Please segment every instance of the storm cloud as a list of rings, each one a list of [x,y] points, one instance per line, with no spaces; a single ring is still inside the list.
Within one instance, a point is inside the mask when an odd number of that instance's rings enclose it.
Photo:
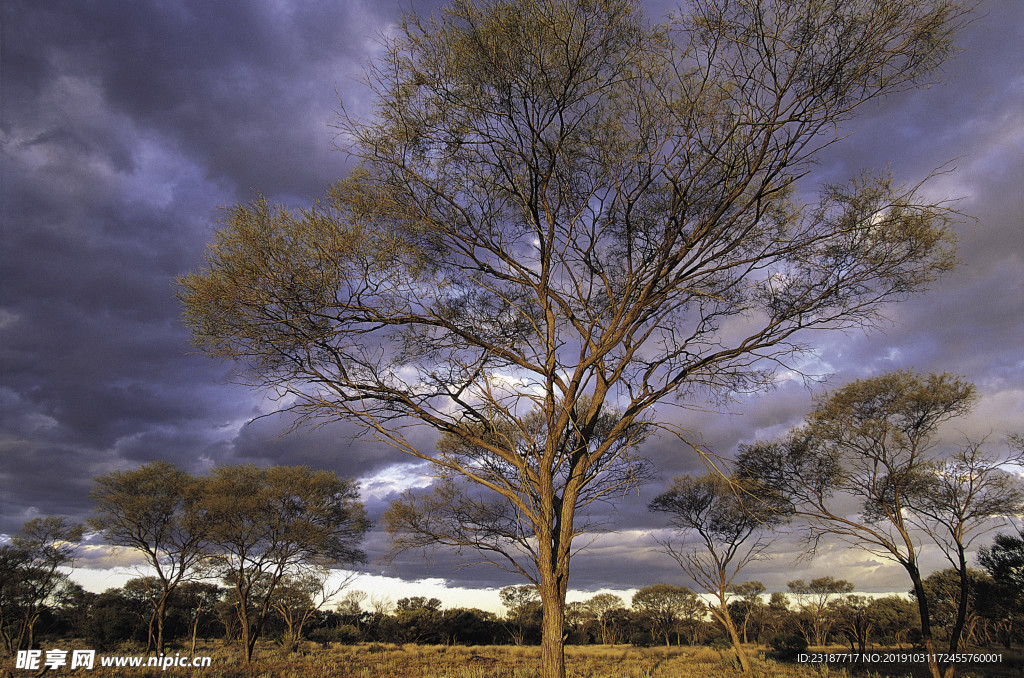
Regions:
[[[307,464],[363,479],[372,518],[403,488],[428,485],[427,471],[384,444],[352,437],[353,427],[342,423],[284,434],[290,423],[264,395],[233,384],[230,366],[210,362],[191,347],[174,294],[173,277],[197,268],[224,207],[264,195],[276,203],[307,204],[349,169],[331,126],[341,100],[354,112],[368,112],[369,100],[357,77],[405,9],[429,14],[430,3],[245,0],[218,2],[46,2],[8,0],[4,5],[0,84],[0,153],[0,532],[10,533],[34,515],[63,514],[80,520],[88,514],[90,477],[164,458],[198,474],[218,463]],[[800,421],[817,389],[897,368],[957,372],[979,385],[980,400],[973,416],[947,435],[988,435],[994,445],[1021,431],[1024,406],[1024,79],[1018,47],[1024,43],[1024,2],[988,0],[957,41],[962,51],[942,70],[942,83],[873,103],[842,131],[850,137],[823,154],[816,169],[824,181],[842,181],[864,169],[890,169],[898,181],[912,184],[934,172],[924,191],[929,197],[952,200],[967,217],[960,229],[960,266],[931,291],[889,309],[893,324],[879,333],[820,336],[808,371],[829,379],[819,386],[793,377],[766,396],[743,397],[721,413],[666,407],[660,414],[693,432],[707,449],[726,456],[742,444],[780,434]],[[671,476],[702,469],[698,454],[672,437],[653,440],[645,451],[658,467],[658,479],[608,512],[622,532],[600,536],[576,560],[573,585],[579,589],[626,588],[680,578],[676,565],[652,548],[651,532],[663,525],[645,507]],[[436,577],[473,588],[512,583],[482,568],[456,569],[461,558],[444,552],[427,559],[409,555],[370,570],[409,579]],[[903,586],[897,571],[835,545],[815,564],[881,591]],[[786,541],[778,557],[749,574],[777,587],[792,577],[800,545]],[[386,550],[386,535],[375,529],[366,545],[374,557]]]

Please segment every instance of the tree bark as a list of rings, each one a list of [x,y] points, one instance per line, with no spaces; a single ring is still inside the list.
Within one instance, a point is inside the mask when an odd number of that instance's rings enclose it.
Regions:
[[[543,613],[542,622],[541,665],[540,678],[565,678],[564,637],[565,601],[565,590],[555,581],[544,582],[542,578],[541,591],[541,597]]]
[[[750,674],[751,668],[748,659],[743,649],[739,636],[731,618],[726,602],[724,600],[716,614],[728,633],[739,660],[742,672],[746,674]]]
[[[930,616],[925,592],[919,570],[913,564],[903,563],[911,578],[918,604],[922,635],[922,639],[928,658],[928,666],[930,675],[934,678],[944,678],[936,660],[936,649],[930,625]],[[945,678],[952,678],[951,674]]]

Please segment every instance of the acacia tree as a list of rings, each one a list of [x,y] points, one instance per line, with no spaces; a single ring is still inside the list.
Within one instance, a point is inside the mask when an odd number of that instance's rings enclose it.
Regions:
[[[845,580],[837,580],[829,576],[814,579],[806,583],[802,580],[795,580],[787,583],[787,587],[795,599],[798,609],[797,623],[809,645],[824,646],[833,627],[839,619],[839,608],[845,597],[854,591],[854,584]]]
[[[70,583],[66,570],[74,561],[78,543],[83,533],[83,527],[61,516],[47,516],[30,519],[23,524],[20,533],[13,536],[8,544],[0,545],[0,632],[6,652],[12,656],[19,650],[33,647],[35,626],[44,611],[53,605],[59,594]]]
[[[544,611],[542,671],[547,678],[564,676],[563,621],[579,499],[602,475],[631,426],[656,419],[652,407],[675,396],[683,404],[769,387],[774,368],[805,348],[804,330],[858,328],[879,322],[882,305],[920,290],[953,264],[948,210],[885,177],[865,173],[844,186],[826,186],[818,201],[797,201],[797,181],[811,171],[814,153],[840,138],[839,127],[863,102],[924,83],[951,51],[951,37],[965,13],[953,0],[807,0],[696,0],[662,25],[651,26],[631,0],[456,0],[429,19],[407,16],[365,77],[377,102],[372,120],[341,115],[338,135],[359,166],[320,203],[295,213],[260,201],[231,208],[201,271],[179,279],[186,320],[197,343],[212,356],[236,360],[243,380],[286,397],[290,409],[305,421],[347,418],[387,443],[469,480],[507,501],[536,543],[535,564]],[[467,449],[487,450],[483,460],[424,449],[404,434],[418,423],[465,441]],[[616,423],[599,439],[593,434],[611,404],[618,410]],[[492,458],[502,461],[502,475],[483,474]],[[512,442],[492,431],[516,431]]]
[[[739,633],[742,637],[742,643],[748,643],[748,630],[751,620],[755,622],[755,629],[757,633],[755,640],[760,636],[760,623],[763,619],[766,606],[761,597],[768,591],[762,581],[752,580],[731,586],[731,592],[741,598],[730,607],[731,612],[737,612],[740,619]]]
[[[997,633],[1005,646],[1009,650],[1014,635],[1015,627],[1019,630],[1024,620],[1024,529],[1020,529],[1017,534],[997,534],[992,545],[978,550],[978,562],[992,578],[992,585],[984,591],[986,615],[994,618]],[[1015,441],[1019,445],[1024,442],[1019,436]]]
[[[661,636],[665,642],[666,646],[670,646],[671,634],[682,621],[703,618],[706,609],[704,603],[689,588],[662,583],[645,587],[635,593],[631,601],[633,610],[641,614],[650,628],[653,637]]]
[[[597,623],[601,631],[601,644],[609,644],[613,643],[613,633],[612,620],[609,613],[614,610],[624,608],[624,602],[619,596],[609,593],[603,593],[593,596],[584,602],[584,608],[593,618]]]
[[[742,449],[737,465],[744,475],[754,477],[785,494],[794,503],[796,515],[808,520],[812,542],[828,534],[873,554],[899,563],[910,576],[919,608],[923,641],[928,652],[929,668],[934,678],[941,676],[919,564],[921,540],[931,533],[919,512],[923,496],[943,496],[935,484],[934,470],[944,465],[935,440],[939,426],[947,420],[968,413],[975,398],[974,386],[951,374],[921,376],[905,369],[858,381],[817,398],[805,426],[779,441],[755,444]],[[980,504],[964,507],[964,516],[978,511],[990,518],[1002,511],[1013,512],[1013,504]],[[861,504],[860,514],[848,511],[851,498]],[[947,665],[946,677],[954,675],[955,663]],[[971,483],[978,479],[963,477],[959,482]],[[976,501],[988,495],[974,494]],[[945,517],[960,524],[959,518]]]
[[[968,602],[971,597],[971,578],[967,555],[968,548],[977,538],[998,526],[997,519],[1024,514],[1024,481],[1008,469],[1024,466],[1024,448],[1018,439],[1012,439],[1010,448],[1003,454],[984,447],[984,441],[976,442],[968,440],[951,456],[922,468],[916,491],[910,493],[908,500],[916,520],[938,546],[959,577],[958,607],[949,637],[949,654],[956,654],[969,616]]]
[[[506,629],[517,646],[522,645],[525,639],[526,629],[530,624],[532,615],[539,600],[539,596],[536,587],[531,585],[527,586],[509,586],[502,588],[499,592],[500,599],[507,612],[505,617]]]
[[[300,573],[287,575],[279,581],[271,598],[271,606],[285,624],[284,639],[289,652],[296,651],[305,626],[321,610],[328,600],[339,593],[352,581],[353,575],[331,582],[332,571],[327,567],[306,565]]]
[[[106,542],[140,552],[154,573],[157,584],[146,598],[151,608],[147,652],[154,649],[154,625],[156,653],[164,653],[164,629],[168,601],[178,585],[199,575],[198,567],[206,553],[205,526],[197,507],[202,482],[169,462],[155,461],[130,471],[117,471],[94,478],[90,497],[94,502],[94,511],[88,522],[91,527],[100,531]]]
[[[751,670],[728,606],[729,600],[734,592],[734,581],[743,568],[751,562],[763,558],[771,540],[766,534],[770,528],[786,521],[789,510],[788,500],[767,487],[750,479],[730,478],[714,472],[699,476],[684,475],[675,478],[667,490],[650,502],[649,510],[667,513],[670,525],[684,538],[678,545],[671,539],[660,540],[661,548],[676,560],[690,578],[706,592],[718,599],[718,606],[710,606],[714,617],[721,623],[736,651],[744,673]]]
[[[261,466],[217,466],[204,484],[204,491],[199,505],[209,526],[208,539],[212,553],[209,562],[214,571],[232,588],[246,665],[251,662],[255,645],[274,600],[277,587],[285,577],[315,565],[339,565],[361,561],[364,556],[358,545],[369,525],[354,482],[339,478],[334,472],[313,470],[307,467]]]

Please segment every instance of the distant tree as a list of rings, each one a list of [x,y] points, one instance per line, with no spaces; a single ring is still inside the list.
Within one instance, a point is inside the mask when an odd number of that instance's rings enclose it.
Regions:
[[[871,600],[865,596],[851,595],[846,595],[839,602],[836,609],[836,629],[846,636],[851,648],[851,653],[858,657],[858,664],[866,651],[869,639],[874,629],[874,621],[869,608]]]
[[[914,509],[922,495],[922,484],[929,483],[929,470],[942,460],[934,442],[939,425],[969,411],[975,398],[975,386],[953,375],[920,375],[906,369],[860,380],[817,398],[804,428],[798,429],[782,440],[745,446],[737,462],[742,474],[754,477],[783,493],[794,503],[796,514],[807,521],[811,546],[826,535],[900,564],[911,578],[919,608],[922,637],[932,678],[941,678],[943,672],[939,664],[919,562],[920,555],[919,532],[925,527]],[[851,498],[861,504],[860,514],[848,511]],[[952,677],[955,662],[946,666],[946,678]]]
[[[794,615],[790,608],[790,601],[788,596],[779,590],[770,594],[765,615],[765,625],[772,629],[774,636],[796,632],[798,628],[795,622]]]
[[[83,636],[90,644],[98,649],[111,649],[127,639],[142,642],[146,640],[148,621],[151,615],[149,602],[126,596],[123,589],[110,588],[89,600],[86,614],[81,621]]]
[[[674,479],[668,490],[655,498],[649,505],[649,510],[666,513],[670,524],[682,540],[678,544],[672,539],[659,540],[662,549],[676,560],[690,578],[705,592],[714,596],[719,603],[710,609],[728,635],[739,657],[743,671],[749,674],[750,666],[729,611],[729,603],[735,579],[747,564],[764,557],[771,542],[770,528],[788,520],[790,508],[787,500],[769,487],[751,479],[725,477],[716,471],[700,476],[680,476]]]
[[[149,633],[146,649],[162,653],[165,645],[164,630],[168,601],[177,586],[182,582],[198,576],[198,567],[204,556],[206,543],[205,524],[196,506],[203,482],[166,461],[155,461],[130,471],[117,471],[94,478],[90,497],[94,503],[94,511],[88,522],[91,527],[100,531],[106,541],[116,546],[127,548],[142,554],[154,573],[156,585],[147,600],[151,608],[150,630],[155,627],[155,634]]]
[[[609,644],[614,642],[612,632],[613,628],[611,617],[607,614],[612,610],[624,608],[624,602],[619,596],[608,593],[594,595],[584,603],[585,607],[593,616],[600,630],[602,644]]]
[[[312,565],[350,564],[364,559],[358,544],[369,525],[354,482],[341,479],[333,472],[312,470],[307,467],[220,466],[215,468],[204,486],[200,507],[210,526],[208,540],[213,552],[210,562],[215,571],[233,591],[245,662],[250,664],[255,645],[272,605],[275,590],[283,578]]]
[[[396,604],[396,610],[399,612],[413,610],[424,609],[434,611],[440,610],[442,603],[438,598],[427,598],[423,596],[415,596],[399,599]]]
[[[830,576],[813,579],[807,583],[802,580],[795,580],[787,583],[787,587],[796,600],[798,610],[797,621],[809,645],[823,646],[827,644],[829,633],[838,619],[838,608],[845,595],[854,591],[854,584],[845,580],[837,580]]]
[[[999,526],[998,519],[1024,514],[1024,480],[1010,469],[1024,467],[1024,447],[1011,438],[1011,447],[1005,452],[999,453],[984,446],[984,442],[967,441],[951,456],[928,465],[921,469],[915,491],[909,493],[908,504],[919,524],[939,547],[958,575],[960,591],[956,598],[959,606],[949,632],[949,654],[956,653],[967,626],[971,623],[969,605],[973,575],[968,566],[968,550],[976,539]]]
[[[497,643],[499,638],[502,634],[502,626],[495,614],[478,609],[457,608],[440,611],[440,627],[446,644],[488,645]]]
[[[992,578],[992,583],[980,592],[982,600],[980,606],[986,616],[992,619],[1001,642],[1009,649],[1014,638],[1022,635],[1021,631],[1024,627],[1024,528],[1017,535],[1009,534],[997,534],[991,546],[979,549],[978,562]]]
[[[743,643],[748,643],[748,630],[751,626],[751,621],[755,627],[763,620],[765,605],[761,598],[766,592],[766,586],[760,581],[754,580],[732,585],[730,592],[741,599],[730,605],[730,611],[736,611],[739,618],[739,631],[742,636]]]
[[[642,588],[635,593],[632,599],[632,609],[646,619],[652,637],[664,639],[666,646],[670,645],[671,635],[682,621],[703,617],[706,608],[701,600],[687,587],[664,584],[657,584]]]
[[[443,616],[440,610],[440,604],[436,607],[425,605],[420,605],[396,610],[394,617],[398,642],[426,644],[439,644],[445,642],[446,638],[443,623]]]
[[[622,462],[617,442],[668,398],[695,399],[768,388],[774,368],[805,349],[806,330],[861,328],[878,322],[884,305],[925,287],[953,263],[948,210],[883,177],[863,175],[846,186],[825,186],[821,200],[801,205],[797,183],[813,169],[814,154],[843,136],[840,127],[862,103],[921,84],[948,55],[965,9],[946,0],[789,1],[695,0],[655,27],[627,0],[456,0],[429,19],[405,17],[366,76],[377,106],[370,121],[343,114],[337,124],[358,164],[323,205],[294,214],[260,203],[232,208],[202,272],[181,279],[182,296],[196,341],[212,355],[236,360],[250,382],[278,393],[304,419],[351,419],[394,446],[473,482],[517,508],[524,532],[534,535],[539,589],[545,611],[542,676],[564,677],[563,620],[580,498]],[[488,451],[483,458],[435,455],[403,433],[414,421]],[[592,436],[613,402],[622,407],[607,436]],[[531,437],[528,457],[511,441],[490,434],[497,429]],[[543,426],[527,426],[536,407]]]
[[[975,632],[981,619],[977,598],[979,591],[991,584],[989,574],[969,567],[966,571],[968,582],[966,601],[962,600],[963,593],[961,572],[954,567],[930,573],[924,580],[924,587],[933,624],[948,636],[954,633],[960,633],[965,647],[976,642]],[[912,597],[916,593],[911,591]]]
[[[895,642],[901,650],[909,635],[915,631],[920,632],[920,618],[918,608],[914,602],[902,596],[891,595],[871,600],[868,606],[868,615],[876,632],[883,641]]]
[[[336,607],[337,612],[341,617],[343,624],[350,625],[360,632],[362,631],[362,626],[364,614],[363,605],[367,600],[369,596],[365,591],[357,590],[348,590],[338,603]]]
[[[163,617],[165,616],[168,599],[164,597],[164,585],[157,577],[147,576],[130,579],[124,585],[121,590],[123,596],[148,612],[146,616],[146,634],[147,652],[151,650],[158,645],[157,638],[155,602],[163,598],[165,608]],[[164,624],[161,620],[159,634],[162,639]]]
[[[191,654],[195,653],[197,638],[200,626],[211,618],[218,602],[223,598],[224,590],[215,584],[209,582],[195,581],[185,581],[176,590],[175,596],[177,604],[187,610],[191,641]]]
[[[351,581],[350,577],[331,582],[332,571],[325,567],[312,566],[306,565],[297,574],[287,575],[280,580],[271,598],[271,605],[285,625],[285,644],[290,652],[295,652],[302,637],[303,629],[331,598],[342,590]]]
[[[533,624],[536,609],[539,602],[539,595],[535,586],[525,585],[521,586],[509,586],[502,588],[499,592],[499,597],[506,610],[505,621],[507,629],[516,645],[522,645],[529,629]]]
[[[32,647],[35,642],[34,632],[36,624],[45,611],[54,603],[64,587],[68,585],[70,579],[64,569],[74,562],[78,543],[83,535],[83,527],[59,516],[32,518],[23,524],[20,533],[13,536],[8,544],[0,545],[0,632],[6,652],[12,656],[19,650]]]

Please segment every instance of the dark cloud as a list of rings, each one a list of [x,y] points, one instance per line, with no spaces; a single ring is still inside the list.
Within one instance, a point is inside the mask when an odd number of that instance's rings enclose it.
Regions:
[[[196,355],[181,324],[172,279],[198,266],[222,206],[248,200],[260,192],[277,201],[303,204],[346,171],[347,157],[331,150],[339,94],[355,113],[368,113],[368,97],[356,77],[404,8],[428,14],[438,3],[228,1],[98,3],[9,1],[2,4],[4,36],[0,58],[0,135],[0,532],[12,532],[26,517],[54,513],[85,517],[91,476],[165,458],[199,474],[215,463],[306,464],[361,478],[371,517],[377,518],[398,490],[427,485],[429,469],[340,423],[288,433],[288,416],[260,417],[276,405],[230,382],[230,369]],[[1024,333],[1024,192],[1024,77],[1012,48],[1024,42],[1024,4],[1010,0],[988,0],[960,38],[961,53],[944,68],[941,84],[869,104],[843,131],[851,136],[822,155],[816,176],[838,183],[863,170],[889,167],[898,181],[912,185],[939,167],[957,170],[936,176],[922,188],[929,197],[959,199],[958,208],[975,219],[960,225],[962,265],[928,293],[889,309],[893,324],[882,333],[816,337],[818,357],[796,367],[829,378],[829,385],[895,368],[959,372],[978,384],[981,398],[974,418],[961,428],[999,441],[1019,427],[1024,403],[1020,341]],[[673,475],[703,471],[700,454],[666,433],[644,449],[659,470],[655,481],[611,507],[597,507],[599,517],[616,522],[621,533],[601,536],[576,557],[573,586],[590,590],[679,580],[678,567],[652,547],[650,532],[663,524],[645,508]],[[742,444],[778,435],[799,422],[811,402],[811,391],[794,374],[766,396],[741,398],[720,413],[663,406],[660,416],[679,425],[702,450],[728,457]],[[479,588],[518,582],[485,567],[456,568],[471,558],[443,553],[405,556],[370,569],[410,579],[432,576]],[[876,590],[902,589],[902,574],[834,544],[817,562],[870,580]],[[757,576],[776,588],[795,577],[799,542],[780,541],[780,558],[756,568]],[[375,530],[366,545],[374,558],[386,552],[386,535]],[[658,16],[672,5],[653,1],[646,5]],[[415,442],[428,450],[434,439],[424,431]]]

